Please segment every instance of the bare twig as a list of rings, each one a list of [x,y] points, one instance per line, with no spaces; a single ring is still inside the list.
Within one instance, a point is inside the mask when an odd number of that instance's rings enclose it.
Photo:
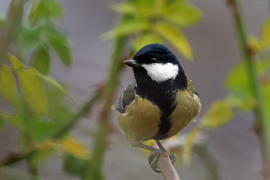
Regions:
[[[158,165],[161,172],[165,179],[166,180],[180,180],[180,178],[177,172],[171,162],[169,155],[167,151],[163,151],[163,152],[160,157],[158,161]]]

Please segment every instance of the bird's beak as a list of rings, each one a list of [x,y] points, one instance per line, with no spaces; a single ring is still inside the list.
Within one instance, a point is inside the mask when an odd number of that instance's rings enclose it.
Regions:
[[[139,64],[134,60],[125,60],[124,63],[129,66],[133,68],[136,68],[140,66],[140,64]]]

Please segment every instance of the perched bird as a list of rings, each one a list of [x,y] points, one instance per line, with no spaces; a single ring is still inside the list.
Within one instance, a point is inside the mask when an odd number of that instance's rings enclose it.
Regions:
[[[147,149],[155,153],[159,154],[163,152],[164,148],[159,141],[169,138],[175,135],[187,125],[192,119],[196,119],[200,111],[201,107],[200,99],[191,82],[186,75],[176,56],[164,45],[155,43],[144,46],[136,53],[133,59],[124,61],[125,64],[133,68],[135,82],[129,85],[122,93],[118,99],[115,106],[120,113],[119,120],[118,118],[119,125],[124,135],[130,143],[131,145]],[[157,149],[143,144],[143,142],[151,139],[155,139],[160,149]],[[175,161],[174,156],[171,156],[172,161]]]

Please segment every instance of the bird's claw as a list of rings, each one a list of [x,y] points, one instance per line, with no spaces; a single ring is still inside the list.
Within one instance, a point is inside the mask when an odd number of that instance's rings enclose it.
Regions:
[[[158,172],[156,173],[161,173],[161,172],[158,166],[158,162],[159,158],[163,152],[163,151],[159,152],[155,152],[150,155],[148,159],[149,164],[153,171]],[[168,153],[170,158],[173,165],[175,164],[176,160],[177,159],[175,154],[172,154]]]

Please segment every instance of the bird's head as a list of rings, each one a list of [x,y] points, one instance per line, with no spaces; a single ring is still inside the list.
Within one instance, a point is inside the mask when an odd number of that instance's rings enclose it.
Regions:
[[[155,43],[156,44],[151,44],[147,45],[142,48],[137,52],[132,60],[128,60],[124,61],[125,64],[133,68],[136,81],[139,79],[147,77],[147,76],[151,78],[151,80],[155,82],[160,83],[170,80],[174,80],[179,76],[185,76],[180,79],[186,79],[184,71],[181,66],[175,55],[165,46],[161,44]]]

